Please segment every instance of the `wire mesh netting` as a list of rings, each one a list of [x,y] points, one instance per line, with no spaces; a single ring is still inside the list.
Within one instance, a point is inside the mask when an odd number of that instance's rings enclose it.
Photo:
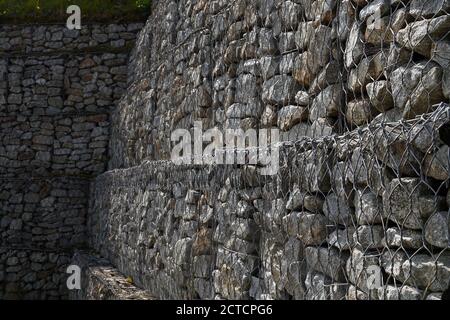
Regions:
[[[90,227],[94,246],[127,273],[135,275],[144,287],[159,293],[161,298],[213,298],[215,292],[220,298],[237,299],[249,298],[264,299],[413,299],[438,298],[449,286],[448,225],[448,146],[439,138],[445,135],[450,118],[450,107],[443,104],[432,113],[407,121],[373,124],[363,129],[340,136],[334,135],[319,139],[306,138],[295,142],[285,142],[280,147],[280,170],[275,176],[259,175],[256,166],[236,165],[217,166],[175,165],[169,161],[150,162],[119,174],[109,173],[98,178],[92,202]],[[129,245],[136,250],[126,250]]]

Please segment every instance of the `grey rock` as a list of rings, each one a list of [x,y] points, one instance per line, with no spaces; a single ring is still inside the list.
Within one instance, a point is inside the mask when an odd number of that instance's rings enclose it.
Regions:
[[[377,157],[373,157],[370,152],[362,151],[360,147],[356,147],[352,153],[351,162],[351,170],[347,170],[349,181],[357,185],[368,186],[372,192],[380,196],[382,195],[385,190],[386,186],[394,176],[390,171]],[[385,158],[379,157],[383,160]]]
[[[310,103],[310,97],[308,93],[304,91],[300,91],[296,94],[295,99],[296,104],[297,104],[301,106],[308,106]]]
[[[442,69],[438,66],[433,66],[426,74],[422,74],[420,81],[414,90],[405,106],[404,113],[404,118],[407,119],[413,118],[424,113],[431,111],[432,105],[442,102],[445,98],[442,89],[442,80],[443,74]]]
[[[179,239],[175,244],[174,249],[174,253],[176,258],[175,262],[177,266],[183,267],[187,267],[188,264],[190,259],[190,254],[192,247],[192,239],[188,238],[183,238],[185,239]]]
[[[325,241],[327,234],[326,226],[327,222],[326,217],[320,214],[311,214],[306,212],[302,212],[299,216],[299,231],[298,235],[297,235],[304,245],[321,245]]]
[[[277,123],[277,117],[276,108],[272,106],[268,105],[265,109],[261,116],[261,125],[265,128],[270,128],[276,125]]]
[[[346,226],[352,224],[354,221],[354,211],[348,204],[345,200],[332,193],[326,197],[323,208],[323,212],[330,222]]]
[[[187,204],[197,204],[197,203],[200,198],[201,194],[199,191],[193,190],[188,190],[186,194],[185,200]]]
[[[366,42],[375,45],[379,45],[388,43],[392,42],[395,36],[391,28],[391,17],[387,16],[388,17],[377,17],[375,16],[367,25],[365,32],[365,38]]]
[[[306,50],[308,45],[310,41],[310,39],[314,31],[313,22],[300,22],[298,26],[298,30],[295,34],[295,42],[298,49],[303,51]]]
[[[298,236],[300,232],[300,228],[299,224],[300,220],[301,212],[291,212],[282,218],[282,220],[283,230],[291,237],[296,237]]]
[[[448,99],[450,99],[450,71],[449,69],[445,69],[444,71],[443,78],[443,92],[444,96]]]
[[[376,143],[371,146],[375,154],[380,161],[396,172],[398,172],[407,176],[414,176],[421,170],[419,161],[425,156],[408,142],[408,138],[399,128],[394,125],[384,125],[382,130],[376,131],[374,134]],[[367,164],[370,160],[366,162]]]
[[[369,101],[365,100],[353,100],[355,101],[350,101],[347,105],[346,118],[348,122],[352,125],[361,126],[369,123],[372,119],[375,112],[374,111]]]
[[[431,51],[434,40],[444,36],[448,30],[450,23],[450,17],[447,15],[442,16],[430,19],[417,21],[410,24],[405,28],[399,31],[396,35],[396,41],[401,45],[406,47],[411,50],[416,52],[429,58],[431,57]]]
[[[432,45],[432,60],[436,62],[443,68],[448,70],[450,67],[450,42],[448,41],[438,41]]]
[[[383,205],[384,215],[391,220],[408,229],[419,230],[423,229],[424,222],[430,215],[439,210],[440,202],[439,198],[433,195],[427,186],[417,178],[404,178],[400,179],[394,179],[388,186],[383,195]]]
[[[333,281],[323,273],[313,271],[309,271],[307,275],[305,282],[305,286],[307,290],[306,297],[307,300],[329,300],[330,297],[329,292],[327,289]]]
[[[442,212],[438,212],[432,215],[428,220],[425,225],[424,236],[427,242],[432,245],[437,247],[446,249],[450,247],[450,226],[449,213],[444,211]]]
[[[413,91],[419,83],[423,75],[428,73],[433,66],[433,64],[422,62],[420,62],[409,67],[405,66],[400,67],[392,72],[390,82],[397,84],[392,87],[392,95],[396,106],[402,110],[404,109]]]
[[[255,222],[251,219],[243,219],[239,218],[232,222],[232,223],[230,227],[231,233],[232,231],[232,236],[234,236],[244,240],[251,241],[257,241],[259,238],[259,232],[258,227]]]
[[[384,300],[423,300],[423,295],[422,291],[410,286],[398,286],[398,287],[390,285],[386,285],[385,287],[380,287],[378,290],[379,299]]]
[[[336,163],[332,170],[332,179],[333,190],[335,194],[343,199],[347,199],[348,202],[351,202],[354,197],[354,187],[350,181],[349,182],[349,177],[348,173],[352,170],[351,165],[347,162],[341,162]]]
[[[364,226],[359,226],[353,236],[354,243],[364,250],[375,249],[382,249],[385,245],[385,233],[384,229],[382,225],[362,225]]]
[[[207,280],[199,278],[193,279],[194,287],[200,298],[201,299],[206,300],[210,300],[213,298],[214,294],[213,286],[212,285],[211,280]]]
[[[389,50],[387,56],[387,64],[385,68],[385,74],[388,78],[391,75],[392,71],[402,66],[407,65],[413,56],[413,52],[402,46],[394,42],[392,42],[389,47]],[[390,79],[391,83],[394,82]]]
[[[295,56],[296,58],[297,53],[293,52],[294,53],[289,53],[282,56],[280,63],[280,74],[292,74],[294,66]]]
[[[306,276],[306,263],[301,261],[290,262],[287,266],[286,274],[287,274],[286,278],[287,280],[285,286],[286,291],[293,296],[297,300],[303,300],[305,296],[305,291],[306,289],[304,283]]]
[[[349,285],[348,288],[347,292],[346,299],[351,301],[360,300],[369,300],[369,299],[368,295],[364,292],[360,290],[358,290],[358,288],[353,285]]]
[[[396,248],[415,249],[419,249],[423,247],[424,243],[422,236],[422,233],[414,230],[402,229],[395,227],[386,230],[386,244],[390,247]]]
[[[355,232],[355,228],[351,227],[344,229],[337,229],[328,235],[328,243],[333,246],[340,250],[349,250],[353,248],[355,244],[354,243],[353,236]]]
[[[296,187],[290,194],[288,201],[286,205],[286,209],[294,211],[295,210],[305,209],[311,212],[318,212],[322,210],[324,200],[320,196],[303,193]]]
[[[348,77],[348,88],[354,92],[357,93],[361,92],[370,82],[377,81],[382,75],[387,61],[387,53],[382,51],[374,55],[363,58],[356,68],[352,69],[351,70]]]
[[[331,188],[330,175],[329,168],[332,167],[332,155],[328,154],[324,148],[319,148],[316,150],[310,150],[303,153],[299,155],[299,169],[304,175],[301,181],[300,187],[305,188],[303,189],[312,194],[319,192],[328,192]]]
[[[390,9],[390,0],[375,0],[363,8],[360,12],[359,16],[360,20],[364,21],[365,20],[369,17],[375,14],[378,14],[379,16],[383,16],[388,13],[389,13]]]
[[[294,79],[298,82],[298,84],[306,88],[310,87],[311,84],[317,75],[321,68],[319,62],[310,51],[306,51],[298,55],[294,63],[293,75]]]
[[[344,281],[346,272],[345,271],[345,266],[348,256],[347,254],[340,252],[335,248],[310,247],[306,247],[305,252],[305,257],[308,264],[311,268],[328,276],[332,279],[336,281]]]
[[[349,36],[350,29],[353,22],[355,18],[355,9],[353,3],[349,0],[342,0],[338,9],[337,19],[338,23],[338,34],[339,40],[343,41],[347,39]]]
[[[208,278],[211,276],[214,259],[214,256],[203,255],[201,256],[197,256],[193,258],[192,269],[193,267],[193,275],[194,277],[203,278]]]
[[[397,252],[387,252],[382,255],[382,265],[385,271],[390,274],[396,279],[410,286],[424,290],[425,289],[434,292],[441,292],[448,288],[450,280],[450,258],[448,254],[444,253],[440,256],[434,257],[422,254],[417,254],[409,257],[404,253],[399,251]]]
[[[287,105],[294,102],[296,93],[297,93],[299,88],[292,77],[284,75],[282,76],[276,76],[267,81],[264,82],[263,89],[262,98],[265,103],[276,105]]]
[[[301,139],[309,136],[311,126],[306,123],[303,122],[293,126],[291,129],[285,132],[281,132],[280,135],[280,140],[283,141],[297,141],[301,140]]]
[[[429,294],[426,298],[426,300],[442,300],[442,293],[433,293]]]
[[[444,181],[449,178],[449,148],[447,145],[443,145],[437,152],[433,154],[428,154],[425,156],[424,169],[424,173],[428,176],[432,177],[438,180]]]
[[[295,33],[293,32],[284,32],[280,34],[279,39],[279,48],[282,54],[283,53],[296,49],[295,48]]]
[[[394,107],[394,103],[389,82],[385,80],[380,80],[382,81],[378,81],[371,83],[369,83],[366,87],[370,100],[371,105],[379,111],[382,112],[388,111]]]
[[[296,30],[297,26],[300,21],[300,16],[302,12],[302,7],[298,4],[294,2],[290,1],[285,1],[281,4],[280,11],[280,16],[282,25],[285,29],[290,30]]]
[[[320,25],[315,28],[309,40],[308,51],[314,58],[314,64],[318,66],[323,67],[328,64],[331,58],[331,28],[324,25]]]
[[[382,199],[375,194],[369,191],[364,191],[358,190],[355,195],[354,203],[355,209],[356,220],[359,225],[369,225],[381,223],[383,219],[383,214]]]
[[[288,105],[290,106],[283,107],[278,113],[278,127],[283,131],[287,131],[293,127],[294,125],[307,119],[308,113],[306,108],[298,106]]]
[[[330,24],[333,19],[335,16],[336,9],[336,5],[337,1],[333,0],[317,0],[312,3],[311,8],[311,13],[314,17],[314,21],[319,21],[324,25]]]
[[[358,248],[353,248],[351,254],[346,263],[346,271],[350,282],[353,284],[363,292],[371,299],[375,299],[378,297],[377,292],[376,286],[381,279],[373,272],[375,271],[380,271],[381,276],[381,270],[380,266],[379,259],[376,255],[371,254],[371,252],[366,252]]]
[[[232,105],[227,109],[226,114],[228,118],[234,118],[245,119],[243,118],[253,117],[258,118],[261,114],[262,110],[262,107],[260,103],[256,103],[244,104],[236,103]]]
[[[364,54],[363,35],[361,31],[361,27],[359,23],[355,21],[352,26],[347,40],[345,52],[345,64],[346,68],[355,67],[360,61]]]
[[[259,35],[260,42],[259,40],[261,54],[264,55],[272,55],[276,54],[278,50],[277,43],[274,37],[273,32],[272,30],[266,29],[261,29]]]
[[[312,123],[308,131],[308,136],[314,139],[318,139],[329,136],[333,135],[334,131],[334,127],[333,126],[327,118],[319,118]]]
[[[341,91],[343,85],[339,80],[341,76],[340,71],[341,73],[341,67],[337,61],[333,60],[325,65],[314,79],[312,82],[308,91],[310,95],[317,95],[331,85],[337,84],[341,87],[340,89]]]
[[[432,0],[424,2],[419,0],[411,0],[409,12],[413,17],[418,18],[430,18],[435,16],[439,14],[442,14],[450,10],[450,1],[446,0]]]
[[[321,92],[320,92],[318,96],[314,98],[310,110],[309,118],[312,122],[320,118],[333,117],[337,116],[342,104],[341,105],[343,96],[340,85],[333,85],[328,87]]]
[[[279,59],[273,57],[267,56],[266,57],[262,57],[260,60],[260,64],[263,80],[267,80],[273,77],[278,74],[279,70],[280,63]]]

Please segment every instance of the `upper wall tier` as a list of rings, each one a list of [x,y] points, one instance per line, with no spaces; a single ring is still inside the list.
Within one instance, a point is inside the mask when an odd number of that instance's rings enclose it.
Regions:
[[[319,137],[343,132],[364,126],[372,121],[408,119],[432,110],[432,106],[442,102],[448,102],[450,92],[449,43],[450,18],[448,1],[429,0],[424,7],[421,0],[386,0],[364,1],[304,0],[286,1],[263,0],[207,1],[184,0],[156,2],[152,15],[137,42],[129,80],[132,84],[115,114],[111,145],[111,168],[129,167],[140,164],[144,159],[157,160],[170,158],[170,135],[175,128],[192,128],[194,121],[202,121],[204,128],[280,128],[283,140],[297,140],[304,136]]]

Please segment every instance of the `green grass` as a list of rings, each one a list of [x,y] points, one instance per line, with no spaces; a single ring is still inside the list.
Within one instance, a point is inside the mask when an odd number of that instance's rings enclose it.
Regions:
[[[103,22],[120,22],[143,21],[150,15],[151,0],[0,0],[0,23],[7,23],[15,22],[20,23],[65,23],[69,15],[66,12],[67,7],[73,4],[78,5],[81,9],[81,15],[82,21]]]

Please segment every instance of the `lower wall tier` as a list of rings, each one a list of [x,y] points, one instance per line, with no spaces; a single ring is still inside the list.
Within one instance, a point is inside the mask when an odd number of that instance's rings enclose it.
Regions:
[[[245,165],[225,166],[177,166],[169,162],[149,162],[130,169],[112,171],[98,177],[93,184],[88,219],[88,228],[91,246],[137,284],[159,299],[403,299],[439,299],[450,285],[449,214],[449,152],[447,132],[450,110],[449,105],[441,105],[435,112],[412,121],[376,124],[340,137],[334,136],[319,140],[308,139],[283,145],[279,151],[279,172],[273,176],[260,175],[256,166]]]

